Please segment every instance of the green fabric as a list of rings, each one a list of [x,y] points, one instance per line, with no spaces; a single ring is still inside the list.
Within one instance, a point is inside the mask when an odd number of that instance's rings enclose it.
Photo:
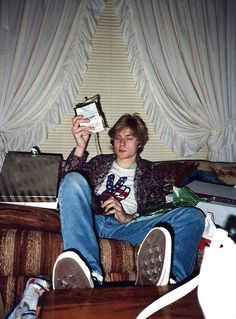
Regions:
[[[186,187],[178,188],[174,186],[173,189],[173,204],[175,207],[192,206],[196,206],[199,202],[204,201],[210,201],[210,199],[199,198],[197,194],[194,193],[190,188]]]

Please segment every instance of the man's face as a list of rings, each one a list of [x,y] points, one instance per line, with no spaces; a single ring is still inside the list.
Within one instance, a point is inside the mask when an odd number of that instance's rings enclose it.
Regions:
[[[116,155],[118,160],[130,160],[130,162],[131,162],[135,161],[137,154],[137,150],[139,143],[136,136],[134,135],[132,130],[128,127],[127,127],[118,132],[114,139],[114,145],[113,143],[114,152]]]

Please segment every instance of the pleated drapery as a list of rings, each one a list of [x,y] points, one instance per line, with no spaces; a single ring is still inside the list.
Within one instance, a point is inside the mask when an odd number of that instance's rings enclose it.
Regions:
[[[126,44],[131,71],[138,91],[144,100],[144,108],[164,143],[180,156],[188,156],[196,153],[207,143],[209,151],[208,159],[218,161],[236,161],[236,153],[236,0],[112,0],[113,6],[121,26],[123,39]],[[0,165],[9,150],[29,151],[32,146],[40,144],[46,139],[48,132],[54,128],[69,111],[82,82],[87,66],[87,61],[92,50],[91,39],[96,29],[97,22],[106,4],[106,0],[1,0],[0,5],[1,14],[0,21]]]
[[[45,140],[49,131],[56,126],[65,115],[74,100],[86,71],[86,64],[92,50],[91,39],[95,31],[98,20],[106,4],[105,0],[34,0],[30,1],[24,0],[1,0],[0,39],[1,46],[0,65],[0,154],[2,162],[7,151],[12,150],[28,151],[33,145],[37,145]]]
[[[180,156],[187,156],[195,154],[206,142],[209,150],[208,159],[219,161],[236,161],[236,155],[236,49],[236,1],[232,0],[128,0],[113,0],[113,5],[122,27],[123,38],[127,46],[130,65],[138,90],[145,102],[145,109],[164,143]]]

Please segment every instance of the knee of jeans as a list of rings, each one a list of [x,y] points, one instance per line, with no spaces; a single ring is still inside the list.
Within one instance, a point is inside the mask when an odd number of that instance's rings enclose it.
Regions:
[[[89,185],[86,179],[83,175],[78,172],[71,172],[67,174],[66,174],[60,184],[60,188],[67,188],[80,189],[84,189],[89,188]]]
[[[202,229],[204,230],[205,224],[205,215],[202,210],[196,207],[182,207],[177,210],[178,216],[182,216],[183,220],[188,220],[188,222],[193,223],[191,224],[197,225]]]
[[[202,229],[203,231],[205,227],[205,219],[206,217],[204,213],[201,209],[195,208],[196,209],[196,213],[198,221]]]
[[[190,215],[193,223],[195,224],[193,225],[198,225],[201,230],[203,231],[205,227],[205,215],[202,210],[196,207],[192,207],[189,211],[190,211]]]

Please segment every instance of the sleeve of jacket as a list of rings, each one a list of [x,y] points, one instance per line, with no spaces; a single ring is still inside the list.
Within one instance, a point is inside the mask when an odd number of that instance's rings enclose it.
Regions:
[[[63,164],[61,175],[63,177],[68,173],[74,171],[80,171],[85,163],[88,157],[88,153],[86,150],[82,157],[79,157],[75,155],[74,154],[75,149],[73,149],[67,158],[64,165]]]

